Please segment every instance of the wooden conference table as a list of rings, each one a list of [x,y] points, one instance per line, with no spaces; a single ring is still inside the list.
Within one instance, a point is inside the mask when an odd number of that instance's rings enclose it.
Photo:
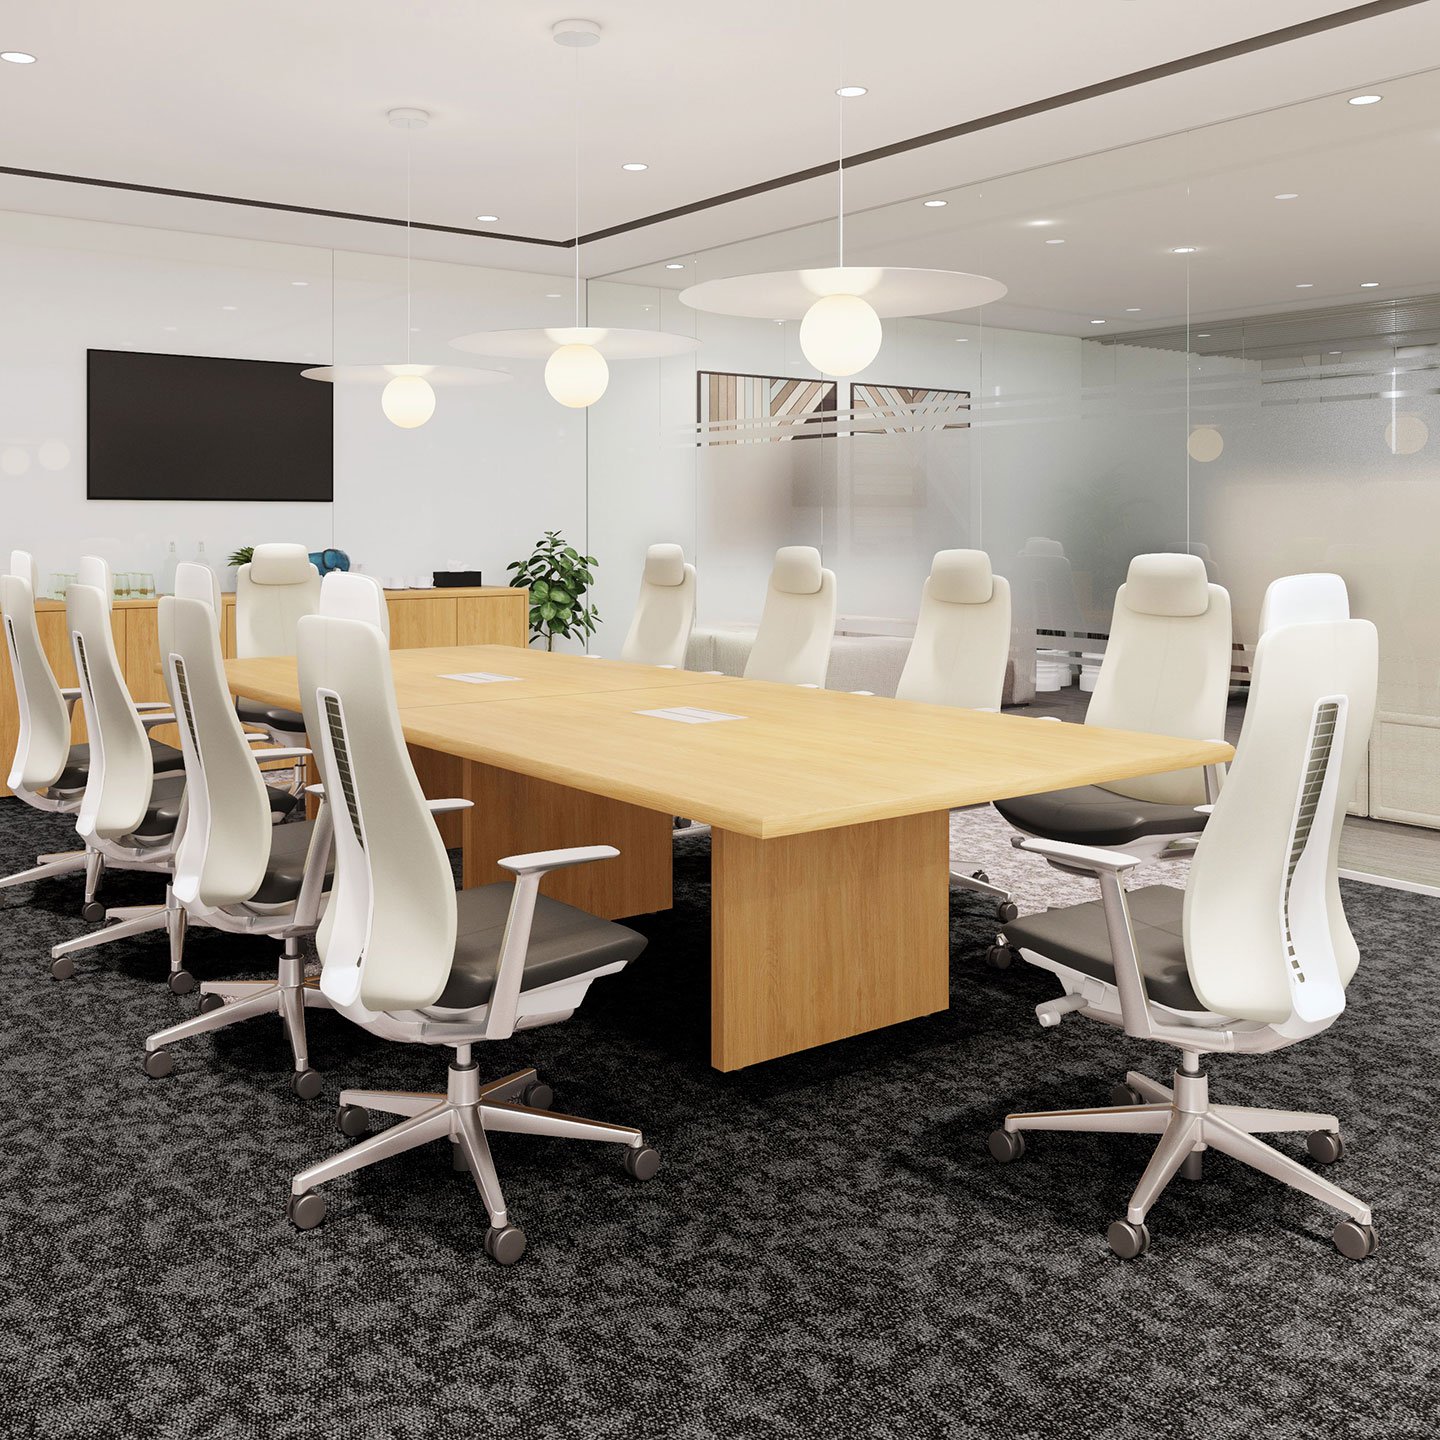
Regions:
[[[401,721],[427,796],[462,795],[476,803],[462,814],[465,886],[509,878],[494,862],[503,856],[554,847],[607,842],[620,857],[546,878],[546,893],[609,919],[668,909],[672,902],[672,818],[683,816],[712,825],[712,1064],[728,1071],[943,1009],[948,1005],[948,810],[1000,798],[1228,761],[1230,746],[955,709],[494,645],[391,652]],[[226,661],[231,691],[293,710],[301,707],[293,658]],[[731,717],[697,724],[647,713],[687,707]],[[453,674],[507,676],[471,684]]]

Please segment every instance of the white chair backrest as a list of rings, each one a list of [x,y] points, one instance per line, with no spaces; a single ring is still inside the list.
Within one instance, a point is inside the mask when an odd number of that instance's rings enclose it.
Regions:
[[[1364,762],[1376,703],[1379,647],[1375,628],[1368,620],[1335,620],[1273,628],[1259,641],[1242,735],[1224,786],[1192,859],[1185,899],[1184,932],[1187,962],[1196,993],[1210,1010],[1226,1016],[1300,1028],[1324,1025],[1344,1008],[1344,989],[1358,965],[1358,951],[1345,919],[1338,888],[1338,850],[1343,812]]]
[[[264,780],[240,724],[225,679],[218,631],[208,601],[175,595],[159,599],[160,627],[170,638],[162,659],[180,723],[186,782],[187,820],[175,857],[173,890],[181,902],[213,909],[250,900],[264,878],[270,855],[273,826]]]
[[[176,569],[174,594],[176,598],[189,599],[203,603],[209,610],[218,636],[221,623],[221,601],[218,577],[208,566],[197,562],[181,562]],[[162,604],[157,607],[157,633],[158,649],[164,686],[171,706],[178,714],[180,710],[179,699],[173,689],[168,657],[174,648],[174,638],[170,628],[174,610]]]
[[[981,550],[957,549],[937,552],[924,587],[914,638],[896,690],[896,698],[964,708],[999,709],[1002,699],[1011,639],[1011,607],[1008,581],[993,575],[988,555]]]
[[[433,1003],[444,989],[453,961],[457,922],[456,896],[449,859],[412,767],[400,725],[386,643],[375,626],[362,621],[317,615],[301,619],[298,628],[298,669],[309,734],[323,756],[322,771],[336,836],[336,871],[329,908],[316,939],[323,962],[321,989],[337,1008],[370,1013],[411,1009]]]
[[[333,571],[322,579],[318,613],[326,616],[362,620],[379,628],[388,641],[390,633],[390,619],[385,593],[379,581],[373,576],[351,572]]]
[[[90,758],[86,788],[77,819],[77,831],[84,838],[119,839],[130,835],[143,819],[152,797],[153,765],[148,740],[123,677],[114,644],[107,598],[97,587],[76,582],[69,587],[66,598],[67,616],[87,729]]]
[[[13,550],[11,554],[7,574],[24,579],[29,583],[32,597],[38,597],[40,588],[38,567],[31,553],[21,550]]]
[[[786,546],[777,550],[760,623],[744,672],[745,677],[784,683],[824,686],[833,641],[837,607],[837,585],[834,573],[822,567],[820,551],[810,546]]]
[[[81,557],[77,567],[76,579],[77,583],[95,588],[101,592],[105,599],[107,609],[113,609],[114,593],[114,581],[112,568],[108,560],[101,556],[89,555]]]
[[[0,606],[16,699],[19,735],[6,784],[17,793],[44,790],[58,778],[67,763],[71,733],[70,714],[41,643],[35,611],[33,585],[33,563],[25,552],[15,552],[11,558],[11,572],[0,580]]]
[[[1016,591],[1015,603],[1030,630],[1059,633],[1051,644],[1053,648],[1070,649],[1074,642],[1066,639],[1083,630],[1084,624],[1071,565],[1060,542],[1048,537],[1028,537],[1012,564],[1012,573]],[[1046,643],[1043,638],[1034,642],[1042,646]]]
[[[1263,635],[1284,625],[1350,619],[1348,592],[1343,578],[1335,573],[1307,573],[1276,578],[1267,588],[1260,613],[1259,634]]]
[[[621,651],[621,660],[644,664],[683,667],[694,621],[696,604],[696,570],[685,561],[683,548],[677,544],[656,544],[648,547],[634,616]]]
[[[1116,596],[1109,640],[1086,716],[1086,724],[1193,739],[1223,739],[1232,658],[1231,611],[1228,591],[1207,581],[1204,562],[1197,556],[1159,553],[1135,557]],[[1107,783],[1103,788],[1137,799],[1177,805],[1193,805],[1205,802],[1203,771],[1194,769]]]
[[[236,655],[240,658],[296,654],[296,628],[299,618],[318,612],[321,579],[302,544],[276,543],[255,546],[251,561],[237,571],[236,610]]]

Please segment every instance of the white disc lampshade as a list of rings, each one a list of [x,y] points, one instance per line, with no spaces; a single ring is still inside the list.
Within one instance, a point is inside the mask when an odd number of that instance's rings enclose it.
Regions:
[[[1007,294],[1007,285],[989,277],[955,271],[898,267],[843,266],[744,275],[707,281],[683,290],[679,298],[686,305],[704,312],[769,319],[802,319],[818,299],[829,296],[859,296],[881,318],[926,315],[973,308],[995,302]]]
[[[551,354],[545,366],[545,382],[547,390],[556,401],[570,408],[585,408],[599,400],[608,386],[609,368],[604,356],[592,345],[571,343],[559,346]]]
[[[836,294],[818,299],[807,310],[800,326],[799,339],[802,351],[810,364],[825,375],[839,378],[852,375],[866,368],[875,359],[884,338],[880,318],[867,301],[857,296]]]

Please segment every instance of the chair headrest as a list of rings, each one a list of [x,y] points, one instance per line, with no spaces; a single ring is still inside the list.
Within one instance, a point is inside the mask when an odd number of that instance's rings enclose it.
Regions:
[[[1263,600],[1259,628],[1261,636],[1280,627],[1294,624],[1344,621],[1350,618],[1348,593],[1343,577],[1333,573],[1308,573],[1280,577],[1270,583]]]
[[[795,594],[814,594],[821,590],[823,582],[821,554],[818,549],[810,546],[787,546],[777,549],[770,582],[776,591]]]
[[[1130,563],[1124,588],[1124,603],[1129,610],[1143,614],[1174,617],[1198,616],[1205,613],[1209,605],[1209,588],[1205,564],[1198,556],[1181,554],[1148,554],[1134,557]]]
[[[248,570],[248,578],[253,585],[291,585],[306,583],[316,573],[304,545],[288,543],[269,543],[255,546]]]
[[[644,581],[649,585],[672,587],[683,585],[685,578],[685,561],[683,547],[678,544],[663,543],[651,545],[647,550],[643,574]]]
[[[1021,553],[1031,556],[1038,555],[1054,555],[1063,556],[1065,552],[1061,542],[1044,537],[1029,537],[1026,541]]]
[[[987,603],[993,596],[994,585],[990,560],[986,551],[970,549],[951,549],[937,552],[932,561],[929,580],[929,592],[932,597],[948,603],[965,604]]]
[[[30,585],[33,596],[38,596],[39,590],[38,568],[31,553],[21,550],[11,551],[9,574],[26,581]]]

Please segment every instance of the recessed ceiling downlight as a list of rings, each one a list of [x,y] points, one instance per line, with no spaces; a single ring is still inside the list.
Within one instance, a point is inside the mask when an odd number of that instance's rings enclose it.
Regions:
[[[1192,246],[1180,246],[1178,247],[1172,247],[1171,253],[1181,255],[1196,253],[1198,247]]]
[[[682,262],[667,262],[665,266],[666,270],[682,270],[685,268]]]
[[[2,51],[0,55],[0,59],[10,63],[24,65],[36,63],[36,56],[27,52],[17,51]]]
[[[928,199],[922,203],[928,208],[944,208],[948,203],[945,199]]]
[[[1275,194],[1274,199],[1278,201],[1287,201],[1299,198],[1298,192],[1284,192]]]
[[[487,224],[498,222],[498,216],[491,214],[480,214],[475,217],[477,222]]]
[[[838,87],[835,93],[842,98],[857,98],[868,93],[866,87],[854,85]]]
[[[1371,281],[1369,282],[1360,282],[1360,288],[1378,288],[1380,283],[1380,282]]]
[[[1350,97],[1347,102],[1353,106],[1366,106],[1378,103],[1383,99],[1383,96],[1378,94],[1363,94],[1356,96]]]
[[[649,169],[648,164],[640,162],[627,162],[622,164],[621,168],[625,171],[634,173],[643,172]]]

